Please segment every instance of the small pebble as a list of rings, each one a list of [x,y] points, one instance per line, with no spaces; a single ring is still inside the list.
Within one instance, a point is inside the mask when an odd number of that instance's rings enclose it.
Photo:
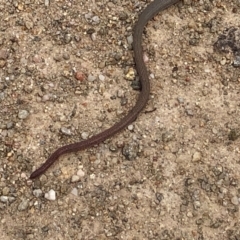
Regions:
[[[226,57],[225,59],[224,56],[220,62],[221,65],[225,65],[226,63]]]
[[[95,25],[100,23],[100,18],[97,16],[93,16],[92,19],[94,25],[95,23]]]
[[[71,136],[72,135],[71,130],[65,127],[61,127],[61,131],[64,135]]]
[[[145,54],[143,54],[143,59],[145,63],[149,61],[149,59],[147,55]]]
[[[43,94],[42,101],[44,102],[49,101],[50,97],[49,94],[45,94],[44,96]]]
[[[233,62],[233,66],[236,67],[240,67],[240,56],[236,56]]]
[[[72,35],[68,33],[69,34],[65,34],[64,39],[65,44],[67,44],[71,42],[72,40]]]
[[[132,81],[135,79],[135,72],[133,68],[130,68],[126,75],[125,76],[126,79]]]
[[[96,77],[90,74],[90,76],[89,74],[87,80],[91,82],[92,82],[96,80]]]
[[[192,110],[190,109],[186,109],[186,112],[188,116],[193,116],[194,114]]]
[[[83,72],[76,72],[75,74],[75,78],[80,81],[84,81],[86,77],[85,76]]]
[[[103,61],[99,63],[98,67],[101,69],[102,69],[106,66],[106,62]]]
[[[77,182],[80,180],[80,176],[76,175],[73,175],[71,179],[71,181],[72,183]]]
[[[139,151],[139,145],[135,143],[130,143],[132,144],[127,144],[123,147],[122,152],[122,153],[125,157],[127,160],[131,161],[136,159],[137,155],[137,154]]]
[[[8,202],[11,203],[15,201],[17,199],[14,197],[10,197],[12,196],[8,197]]]
[[[104,81],[105,79],[105,75],[104,77],[101,73],[98,77],[100,81]]]
[[[8,122],[6,128],[9,129],[13,128],[14,125],[13,122]]]
[[[127,37],[127,41],[130,46],[133,42],[133,36],[131,35]]]
[[[71,192],[72,195],[77,196],[78,196],[78,189],[77,188],[73,188]]]
[[[91,37],[92,41],[96,41],[97,35],[95,32],[91,34]]]
[[[50,3],[50,0],[45,0],[44,2],[45,6],[47,6],[48,7]]]
[[[47,199],[52,201],[56,200],[56,192],[52,189],[47,193],[45,193],[44,197]]]
[[[8,58],[9,54],[9,52],[5,49],[1,49],[0,52],[0,60],[6,60]]]
[[[18,209],[19,211],[23,211],[27,209],[29,205],[29,201],[28,200],[24,200],[19,204]]]
[[[43,193],[41,189],[37,189],[33,190],[33,195],[36,197],[40,197],[44,194]]]
[[[127,130],[133,131],[134,127],[131,123],[127,128],[129,129]]]
[[[188,216],[186,217],[192,218],[193,216],[192,212],[188,211],[186,215]]]
[[[213,128],[212,131],[215,135],[216,134],[218,133],[218,130],[215,128]]]
[[[90,177],[90,179],[94,180],[96,178],[95,174],[91,174]]]
[[[183,104],[184,102],[184,98],[180,97],[178,97],[177,100],[179,104]]]
[[[4,203],[8,202],[8,197],[6,196],[1,196],[0,199],[0,201]]]
[[[63,57],[65,60],[69,60],[70,59],[70,55],[67,53],[63,53]]]
[[[92,14],[93,13],[89,12],[84,15],[84,16],[87,21],[90,21],[92,16]]]
[[[43,62],[43,61],[42,57],[37,54],[33,56],[32,61],[34,63],[39,63]]]
[[[2,190],[2,194],[4,195],[8,195],[10,190],[8,187],[4,187]]]
[[[21,119],[26,119],[28,117],[29,113],[27,110],[20,110],[18,114],[18,118]]]
[[[155,79],[155,75],[152,73],[150,73],[149,78],[154,79]]]
[[[238,205],[239,204],[239,200],[237,196],[235,196],[231,198],[231,203],[234,205]]]
[[[62,60],[62,56],[59,54],[54,55],[53,57],[56,62],[60,62]]]
[[[192,157],[192,161],[195,162],[202,160],[201,159],[201,153],[199,152],[195,152]]]
[[[83,140],[84,140],[88,139],[89,135],[87,132],[83,132],[82,134],[81,132],[81,136]]]
[[[77,172],[77,175],[81,178],[85,176],[85,174],[83,170],[81,169],[80,168]]]

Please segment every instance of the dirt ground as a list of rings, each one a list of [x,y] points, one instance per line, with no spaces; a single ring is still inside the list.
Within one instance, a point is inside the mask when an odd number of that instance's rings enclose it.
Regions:
[[[58,240],[65,239],[188,240],[240,240],[240,150],[239,146],[240,122],[240,51],[238,45],[240,37],[234,29],[239,29],[240,17],[240,0],[185,0],[157,15],[148,25],[144,34],[144,55],[149,71],[151,82],[151,96],[147,107],[127,129],[96,147],[63,156],[41,177],[33,181],[29,180],[30,174],[45,161],[52,152],[62,145],[83,140],[111,126],[125,115],[135,103],[138,95],[138,83],[132,76],[134,65],[132,46],[132,29],[139,14],[150,1],[136,0],[87,0],[83,1],[71,0],[0,0],[0,193],[0,239],[41,239]]]

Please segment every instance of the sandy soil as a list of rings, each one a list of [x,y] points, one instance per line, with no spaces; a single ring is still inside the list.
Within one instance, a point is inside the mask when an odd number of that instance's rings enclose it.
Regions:
[[[240,72],[238,64],[238,50],[225,45],[215,44],[226,29],[239,28],[240,16],[240,0],[222,1],[218,0],[184,1],[159,14],[148,25],[144,34],[144,58],[148,65],[152,89],[148,106],[128,128],[100,145],[77,153],[65,155],[42,176],[34,181],[28,179],[32,171],[41,165],[55,149],[63,145],[85,139],[111,126],[127,113],[136,102],[138,92],[131,86],[137,83],[128,77],[135,69],[131,45],[132,29],[139,13],[147,5],[147,1],[103,0],[67,0],[41,0],[5,1],[1,0],[0,5],[0,170],[1,175],[0,184],[0,239],[102,239],[201,240],[205,239],[228,240],[240,239],[239,205],[240,201],[240,164],[239,134]],[[240,34],[231,39],[239,43]]]

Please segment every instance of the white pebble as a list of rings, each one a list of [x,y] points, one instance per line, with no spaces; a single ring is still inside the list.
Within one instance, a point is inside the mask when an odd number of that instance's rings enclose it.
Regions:
[[[45,94],[44,96],[43,94],[42,101],[44,102],[49,101],[50,97],[49,94]]]
[[[45,0],[45,6],[49,6],[50,2],[49,4],[49,0]]]
[[[127,39],[128,44],[131,45],[133,42],[133,36],[131,35],[132,36],[128,36]]]
[[[90,74],[89,73],[87,80],[91,82],[92,82],[96,80],[96,77]]]
[[[144,62],[148,62],[149,60],[148,56],[145,54],[143,54],[143,58]]]
[[[82,132],[81,136],[83,140],[84,140],[88,139],[89,135],[87,132]]]
[[[92,33],[91,36],[92,41],[96,41],[96,38],[97,34],[96,33]]]
[[[195,152],[192,157],[192,161],[195,162],[202,160],[201,159],[201,153],[199,152]]]
[[[29,205],[29,201],[25,199],[18,205],[18,210],[21,211],[23,211],[27,209]]]
[[[61,132],[66,135],[69,136],[71,136],[72,132],[71,134],[71,130],[65,127],[61,127]]]
[[[97,16],[93,16],[92,18],[93,22],[93,24],[99,24],[100,20],[101,19]]]
[[[8,197],[6,196],[1,196],[0,199],[0,201],[4,203],[8,202]]]
[[[71,194],[75,195],[73,196],[78,196],[78,189],[77,188],[73,188],[71,192]]]
[[[47,193],[45,193],[45,198],[49,200],[53,200],[52,201],[56,200],[56,192],[52,189]]]
[[[104,81],[105,80],[105,76],[101,74],[98,76],[98,77],[100,81]]]
[[[21,119],[26,119],[28,117],[29,113],[27,110],[19,110],[18,114],[18,118]]]
[[[231,198],[231,203],[234,205],[238,205],[239,204],[239,200],[237,196],[235,196]]]
[[[128,129],[128,130],[132,131],[134,128],[134,126],[132,124],[127,127]]]
[[[152,73],[148,76],[152,79],[155,79],[155,75]]]
[[[77,175],[82,178],[83,176],[84,178],[85,174],[83,170],[81,169],[80,168],[77,172]]]
[[[227,61],[226,58],[223,57],[221,61],[220,62],[221,65],[225,65]]]
[[[71,179],[71,181],[72,183],[77,182],[80,180],[80,176],[76,175],[73,175]]]
[[[90,176],[90,180],[91,178],[92,180],[96,178],[95,174],[91,174]]]

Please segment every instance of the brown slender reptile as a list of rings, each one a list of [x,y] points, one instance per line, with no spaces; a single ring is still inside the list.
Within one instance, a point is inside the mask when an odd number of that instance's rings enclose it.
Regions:
[[[136,119],[138,115],[146,105],[148,101],[150,92],[150,84],[147,69],[145,64],[143,60],[143,52],[141,44],[142,40],[142,36],[144,28],[148,21],[154,17],[157,13],[164,10],[172,5],[176,3],[181,0],[155,0],[147,6],[140,15],[138,20],[135,26],[133,34],[133,47],[135,59],[136,68],[139,76],[142,88],[137,101],[135,105],[124,118],[122,118],[120,122],[117,123],[108,129],[86,140],[79,142],[63,146],[56,150],[46,161],[43,165],[36,170],[30,175],[30,180],[38,177],[42,174],[62,155],[68,153],[79,151],[90,147],[100,143],[112,136],[123,129],[131,123]]]

